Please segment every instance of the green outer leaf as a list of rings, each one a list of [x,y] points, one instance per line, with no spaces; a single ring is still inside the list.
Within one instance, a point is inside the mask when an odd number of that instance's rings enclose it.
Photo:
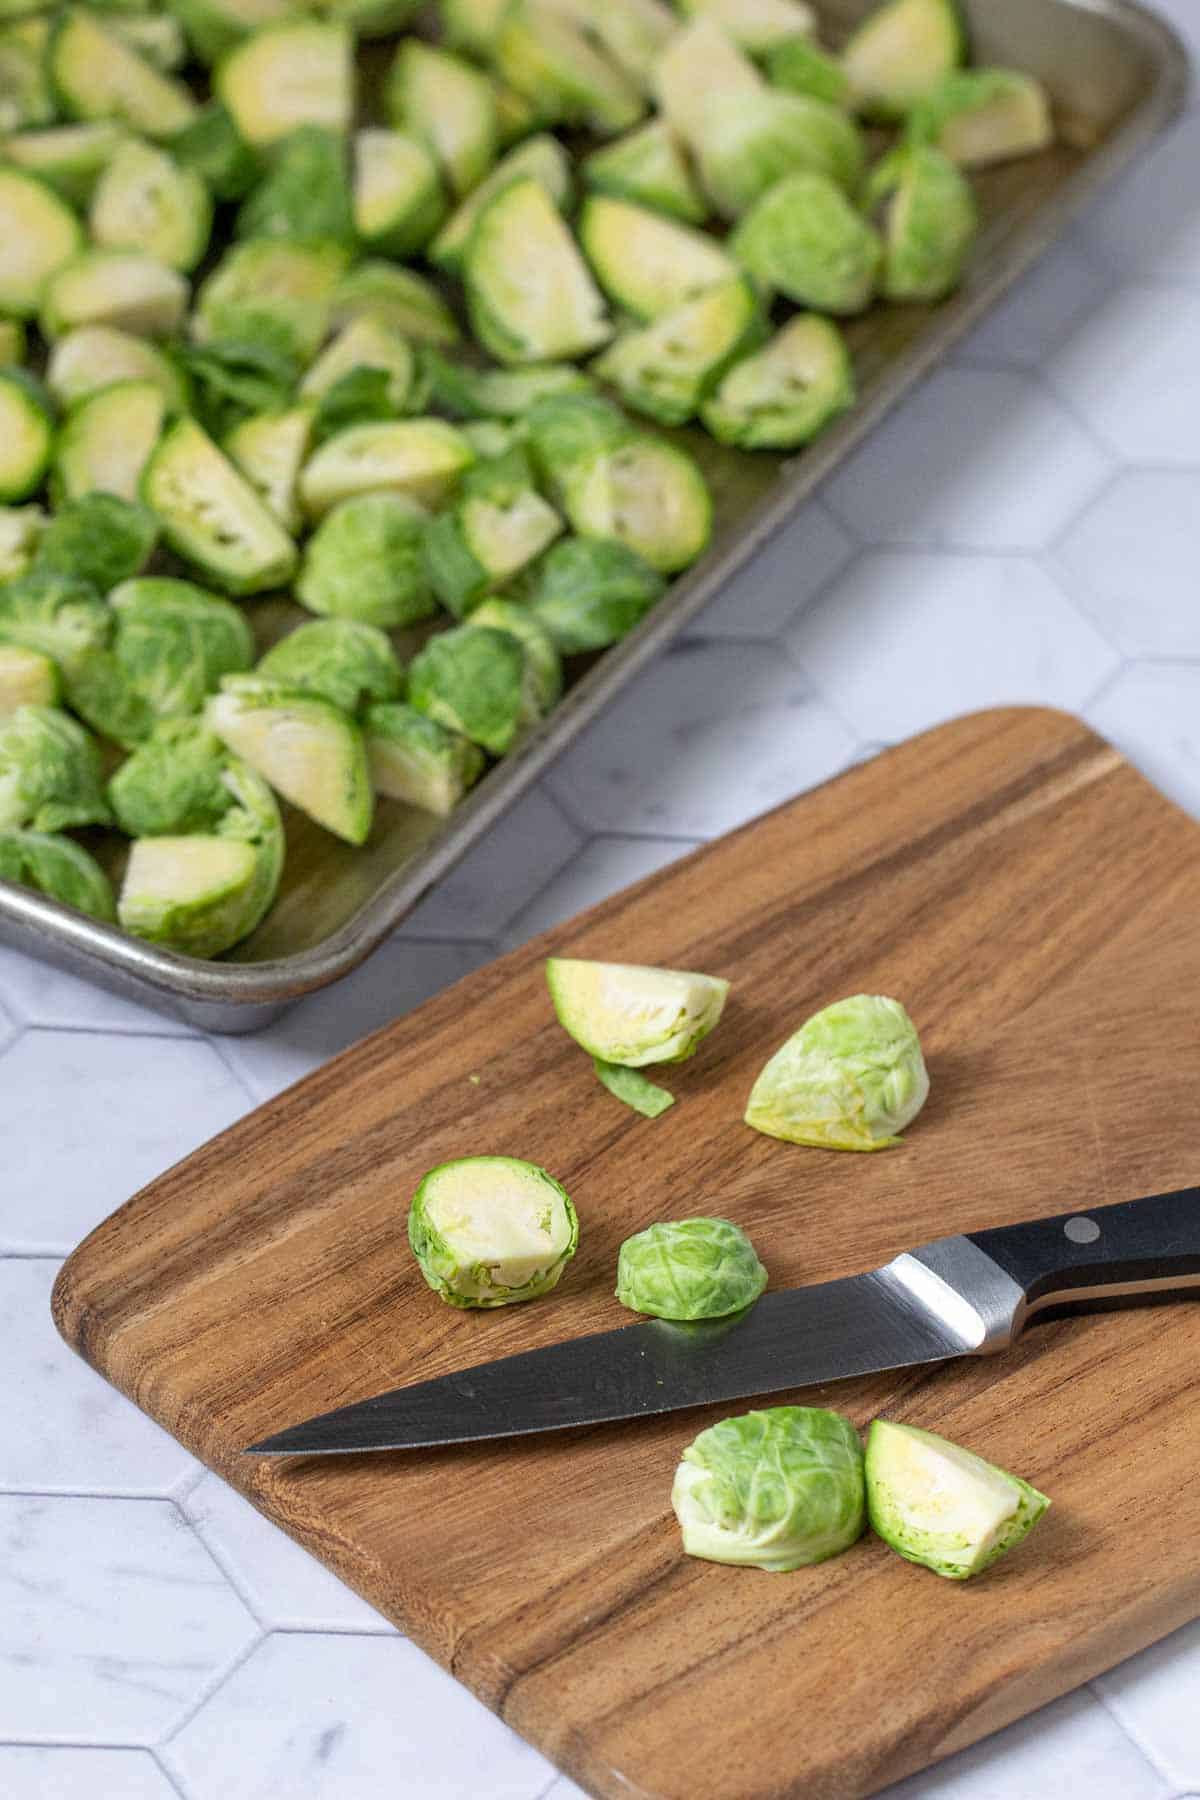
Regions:
[[[726,1219],[704,1217],[656,1223],[624,1241],[619,1251],[616,1296],[621,1304],[635,1311],[677,1321],[722,1317],[742,1311],[757,1300],[767,1283],[768,1275],[744,1230]]]
[[[63,836],[27,831],[0,831],[0,879],[31,889],[107,923],[114,922],[116,917],[115,903],[108,877],[89,853],[82,846]]]
[[[657,1118],[675,1103],[675,1097],[662,1087],[652,1082],[641,1071],[593,1057],[593,1066],[600,1081],[613,1096],[646,1118]]]

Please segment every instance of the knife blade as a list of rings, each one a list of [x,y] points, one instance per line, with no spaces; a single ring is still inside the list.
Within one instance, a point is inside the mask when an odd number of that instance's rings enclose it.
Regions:
[[[244,1452],[261,1456],[336,1454],[423,1448],[510,1437],[642,1417],[824,1384],[832,1380],[1004,1350],[1034,1315],[1200,1295],[1200,1189],[1190,1188],[1150,1198],[937,1240],[871,1271],[804,1288],[769,1292],[742,1315],[687,1324],[654,1319],[473,1366],[346,1405],[265,1437]]]

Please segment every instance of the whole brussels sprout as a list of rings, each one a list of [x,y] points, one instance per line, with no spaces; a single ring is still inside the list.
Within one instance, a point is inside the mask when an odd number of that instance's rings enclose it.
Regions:
[[[0,728],[0,829],[28,828],[41,833],[53,833],[77,826],[110,823],[111,815],[102,791],[100,755],[96,744],[85,728],[63,711],[50,706],[28,705],[19,708]]]
[[[1048,1498],[1023,1480],[931,1432],[877,1418],[869,1429],[865,1467],[870,1521],[875,1532],[903,1557],[950,1579],[965,1579],[983,1571],[1026,1537],[1051,1504]]]
[[[322,521],[307,544],[295,596],[313,613],[358,620],[382,628],[402,628],[435,615],[437,607],[423,557],[426,516],[419,504],[397,493],[368,493],[340,501]]]
[[[817,1563],[843,1552],[862,1535],[866,1521],[862,1446],[853,1424],[840,1413],[816,1408],[781,1406],[726,1419],[704,1431],[684,1450],[672,1490],[672,1505],[681,1526],[685,1553],[705,1560],[781,1572]]]
[[[512,1157],[478,1156],[445,1163],[426,1173],[416,1192],[407,1218],[410,1244],[426,1281],[447,1303],[459,1307],[493,1307],[538,1297],[555,1287],[577,1246],[579,1230],[576,1212],[566,1191],[544,1169]]]
[[[562,690],[562,666],[558,651],[546,628],[528,607],[504,598],[490,598],[472,611],[471,624],[475,627],[489,627],[508,632],[519,641],[526,654],[527,674],[539,715],[548,713],[560,698]]]
[[[690,1057],[719,1020],[729,991],[729,981],[693,972],[574,959],[550,958],[546,964],[546,980],[560,1024],[588,1053],[604,1061],[634,1068],[662,1062],[680,1062]]]
[[[323,696],[346,713],[354,714],[371,701],[391,701],[399,696],[404,678],[388,635],[374,626],[347,619],[329,618],[303,624],[286,635],[261,658],[256,673],[281,685]]]
[[[58,576],[90,582],[103,593],[138,573],[149,557],[158,537],[158,525],[152,513],[139,503],[127,501],[112,493],[94,492],[65,502],[50,520],[38,546],[35,568]]]
[[[898,1142],[898,1133],[916,1117],[929,1093],[929,1082],[916,1029],[901,1003],[888,997],[862,994],[834,1003],[811,1017],[770,1059],[756,1081],[747,1106],[745,1122],[762,1133],[789,1141],[833,1149],[867,1151],[885,1149]]]
[[[81,846],[68,837],[30,831],[4,830],[0,832],[0,879],[34,890],[104,922],[114,922],[116,915],[113,893],[108,878],[93,857]]]
[[[767,1283],[767,1274],[746,1234],[737,1225],[717,1217],[655,1223],[622,1243],[618,1259],[616,1298],[631,1310],[673,1320],[690,1320],[721,1317],[742,1310],[756,1300]]]

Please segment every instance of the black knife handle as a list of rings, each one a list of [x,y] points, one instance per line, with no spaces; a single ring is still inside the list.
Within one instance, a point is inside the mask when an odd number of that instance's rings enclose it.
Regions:
[[[1028,1313],[1075,1311],[1175,1299],[1200,1296],[1200,1187],[1187,1189],[1035,1221],[969,1233],[970,1240],[1003,1269],[1024,1291]]]

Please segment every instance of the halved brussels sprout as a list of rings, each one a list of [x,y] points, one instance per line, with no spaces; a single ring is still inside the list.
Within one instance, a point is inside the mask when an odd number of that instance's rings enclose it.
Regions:
[[[559,1023],[585,1051],[605,1061],[635,1068],[663,1062],[679,1062],[689,1058],[719,1021],[729,990],[729,981],[693,972],[574,959],[550,958],[545,965],[547,982]]]
[[[707,205],[691,173],[681,143],[666,121],[657,119],[591,153],[583,162],[583,180],[592,190],[670,215],[686,223],[702,224],[709,213]]]
[[[356,714],[368,703],[397,699],[402,689],[402,672],[388,636],[377,627],[348,619],[327,618],[300,625],[280,640],[260,659],[255,674],[278,685],[322,696],[347,714]]]
[[[113,616],[90,583],[56,574],[36,565],[0,585],[0,643],[20,645],[46,654],[66,674],[108,643],[113,627]]]
[[[796,170],[811,170],[827,176],[850,195],[856,194],[862,179],[866,157],[864,138],[855,122],[839,108],[806,96],[767,89],[753,98],[713,99],[696,146],[701,180],[717,211],[730,220],[738,218],[777,181]]]
[[[65,501],[46,526],[38,547],[37,568],[48,573],[87,582],[103,592],[139,572],[153,551],[158,533],[156,521],[146,507],[111,494],[96,492]]]
[[[879,237],[830,178],[811,171],[796,171],[766,191],[741,221],[729,242],[734,255],[763,285],[777,290],[798,304],[841,315],[864,311],[872,296],[884,252]]]
[[[421,379],[428,390],[431,404],[455,417],[486,422],[521,420],[538,401],[550,395],[592,393],[593,385],[589,377],[570,363],[535,364],[513,369],[482,369],[452,362],[432,349],[424,348],[420,359]]]
[[[238,210],[235,234],[244,239],[320,240],[355,246],[356,230],[348,173],[345,140],[341,132],[311,123],[301,125],[270,147],[270,163],[262,179],[256,182]]]
[[[198,290],[192,333],[198,342],[219,341],[264,343],[306,364],[316,355],[332,323],[331,310],[336,290],[349,258],[345,248],[335,243],[302,243],[277,239],[254,239],[232,244]]]
[[[196,713],[224,675],[249,669],[254,659],[254,636],[242,612],[233,604],[187,582],[168,578],[142,578],[123,581],[108,597],[117,622],[111,648],[94,653],[69,674],[67,686],[71,705],[96,731],[127,747],[146,739],[159,720]]]
[[[631,1310],[673,1320],[692,1320],[725,1316],[750,1306],[761,1294],[769,1278],[747,1235],[740,1227],[724,1219],[704,1217],[656,1223],[624,1241],[619,1250],[616,1299]]]
[[[658,438],[635,437],[609,451],[597,453],[570,473],[563,500],[570,522],[580,535],[617,539],[658,571],[672,574],[692,564],[709,544],[713,520],[712,498],[700,469],[688,454]]]
[[[354,104],[354,39],[348,28],[338,23],[301,19],[266,26],[246,38],[223,59],[215,73],[214,94],[224,104],[244,142],[257,149],[276,142],[304,124],[313,124],[335,131],[346,131],[351,123]]]
[[[447,500],[462,473],[476,460],[469,444],[459,431],[444,421],[429,417],[358,425],[340,431],[321,445],[303,469],[300,483],[301,499],[310,518],[319,519],[340,501],[366,493],[393,492],[433,507]]]
[[[423,559],[426,516],[417,503],[395,493],[367,493],[342,501],[327,513],[305,547],[303,564],[295,591],[297,600],[314,613],[355,620],[385,628],[405,627],[435,615],[437,607]]]
[[[656,88],[661,110],[668,123],[690,147],[695,143],[714,98],[749,100],[764,91],[763,77],[719,23],[709,18],[699,18],[687,25],[670,41],[657,64]]]
[[[918,1115],[928,1095],[929,1081],[916,1028],[902,1005],[892,998],[862,994],[831,1004],[811,1017],[770,1059],[754,1084],[744,1119],[756,1131],[791,1142],[838,1150],[873,1151],[889,1148],[899,1141],[899,1133]]]
[[[506,155],[460,204],[428,248],[429,260],[449,271],[458,271],[480,212],[501,189],[518,179],[527,178],[540,182],[556,206],[563,207],[569,198],[571,183],[569,158],[556,139],[547,134],[539,134],[520,144]]]
[[[188,384],[177,366],[163,350],[138,335],[112,327],[97,325],[81,327],[60,338],[52,347],[47,368],[47,386],[61,406],[73,406],[88,395],[117,382],[149,380],[159,386],[166,408],[175,411],[187,410]]]
[[[985,1570],[1026,1537],[1051,1504],[1047,1497],[1023,1480],[931,1432],[878,1418],[869,1429],[866,1456],[867,1498],[872,1529],[902,1556],[950,1579],[966,1579]]]
[[[852,405],[855,395],[853,368],[846,342],[835,323],[816,314],[801,314],[791,318],[764,348],[734,363],[700,410],[704,425],[716,440],[749,448],[796,448],[812,440],[830,421]]]
[[[580,1226],[566,1190],[543,1169],[511,1157],[475,1156],[443,1164],[426,1173],[417,1189],[408,1216],[409,1241],[425,1281],[445,1302],[460,1307],[491,1307],[537,1298],[553,1289],[577,1246]]]
[[[542,559],[522,597],[562,654],[575,654],[608,647],[630,632],[666,589],[663,576],[624,545],[613,541],[572,537],[552,547]]]
[[[0,721],[8,719],[23,705],[55,706],[60,698],[60,682],[56,664],[41,652],[20,646],[0,643]]]
[[[41,487],[49,464],[54,440],[54,414],[45,390],[28,372],[20,368],[2,368],[0,372],[0,503],[8,504],[28,499]]]
[[[103,794],[100,756],[96,743],[83,726],[57,707],[25,704],[0,726],[0,830],[26,828],[50,834],[77,826],[111,823],[111,815]]]
[[[721,26],[745,49],[755,55],[764,54],[782,43],[809,35],[815,28],[815,14],[805,0],[680,0],[680,10],[688,17],[709,19]]]
[[[496,756],[503,756],[538,715],[526,653],[520,641],[509,632],[468,624],[433,636],[411,662],[408,674],[408,699],[414,708]]]
[[[686,1448],[677,1470],[671,1497],[687,1554],[715,1562],[782,1572],[821,1562],[846,1550],[863,1534],[866,1517],[862,1446],[852,1422],[840,1413],[816,1408],[781,1406],[726,1419],[704,1431]]]
[[[114,494],[129,504],[137,500],[144,466],[160,436],[166,408],[160,385],[152,380],[117,381],[88,395],[73,409],[59,434],[54,453],[53,490],[69,499],[95,492]]]
[[[487,627],[507,632],[517,639],[525,653],[529,682],[538,712],[543,715],[550,712],[562,694],[562,666],[558,651],[547,630],[527,607],[504,598],[490,598],[475,608],[470,615],[471,626],[478,628]]]
[[[178,271],[148,255],[135,251],[92,249],[81,254],[54,272],[42,291],[38,320],[42,335],[50,342],[82,326],[106,326],[151,338],[171,336],[182,322],[188,303],[188,285]]]
[[[94,858],[80,845],[68,837],[29,831],[0,830],[0,879],[33,890],[108,924],[115,921],[116,912],[111,883]]]
[[[363,735],[353,720],[325,698],[251,675],[227,676],[220,692],[208,700],[204,720],[227,747],[259,773],[279,794],[335,835],[355,845],[365,843],[372,823],[373,799]]]
[[[89,229],[94,243],[105,248],[141,251],[169,267],[183,271],[192,270],[206,251],[212,226],[212,200],[202,176],[179,165],[164,149],[129,139],[118,148],[100,176],[93,193],[89,213]]]
[[[525,176],[500,191],[480,212],[464,259],[463,278],[475,336],[499,361],[525,363],[578,356],[608,340],[613,330],[602,299],[569,229],[540,181]]]
[[[935,301],[958,286],[977,232],[977,213],[971,186],[953,162],[931,146],[910,143],[894,150],[872,173],[864,197],[867,208],[880,220],[885,250],[882,292],[893,301]]]
[[[330,326],[336,329],[369,312],[417,343],[454,344],[460,337],[458,326],[444,300],[428,280],[408,269],[375,259],[368,259],[358,264],[338,281],[332,300]]]
[[[599,282],[613,302],[642,321],[651,321],[737,273],[736,265],[713,238],[647,209],[601,193],[586,198],[578,221],[580,241]]]
[[[294,544],[252,486],[194,420],[183,417],[170,426],[149,459],[142,480],[142,497],[161,522],[164,537],[178,554],[204,571],[225,591],[242,596],[284,585],[295,570],[297,557]]]
[[[793,37],[775,45],[767,59],[767,71],[772,84],[786,91],[802,94],[832,105],[845,106],[851,102],[850,80],[840,60],[810,40],[802,37]]]
[[[463,617],[494,586],[501,585],[532,561],[562,532],[562,520],[536,490],[526,453],[518,447],[498,457],[479,461],[465,474],[456,507],[430,522],[425,536],[426,561],[433,587],[442,603],[457,617]]]
[[[5,158],[18,168],[38,177],[64,199],[75,205],[86,206],[98,178],[126,137],[124,130],[117,122],[99,121],[91,124],[72,124],[17,132],[6,139],[4,149]],[[81,241],[76,227],[76,245]]]
[[[7,583],[27,571],[35,559],[37,547],[48,520],[47,516],[39,506],[29,505],[20,507],[0,506],[0,585]]]
[[[506,83],[531,102],[539,116],[546,121],[580,125],[604,135],[628,129],[644,115],[645,101],[629,77],[551,6],[514,0],[499,30],[493,50],[495,66]]]
[[[252,414],[238,423],[225,439],[224,449],[282,527],[292,537],[300,531],[303,519],[299,498],[299,475],[312,443],[315,409],[304,404],[280,412]]]
[[[353,220],[359,236],[367,246],[400,258],[423,249],[445,219],[447,205],[436,161],[422,140],[406,132],[367,128],[357,133],[354,142]]]
[[[717,382],[731,362],[760,343],[764,332],[759,297],[749,278],[740,277],[714,287],[649,324],[625,333],[589,366],[593,373],[616,388],[626,405],[667,425],[678,425],[695,416],[707,391]]]
[[[366,740],[372,780],[377,794],[414,805],[442,817],[447,816],[482,775],[487,762],[483,752],[474,743],[403,702],[391,702],[370,706],[365,715]]]
[[[488,78],[461,58],[409,36],[401,42],[388,80],[387,103],[392,124],[412,132],[429,145],[452,192],[460,198],[470,192],[486,175],[496,158],[498,143],[494,93]]]
[[[974,168],[1039,152],[1055,141],[1048,93],[1036,79],[1024,72],[1000,68],[958,70],[946,75],[909,115],[908,133],[911,141],[931,144],[960,167]]]
[[[944,75],[965,60],[966,42],[957,0],[885,0],[858,27],[843,48],[843,63],[857,104],[872,114],[888,120],[901,117],[937,85]]]

